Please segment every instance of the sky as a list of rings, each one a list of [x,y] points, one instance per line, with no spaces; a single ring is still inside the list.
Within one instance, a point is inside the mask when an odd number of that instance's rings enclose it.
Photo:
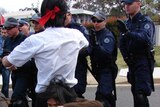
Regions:
[[[26,7],[30,7],[28,8],[32,7],[32,4],[34,4],[34,7],[38,7],[37,6],[38,1],[39,1],[39,9],[41,6],[42,0],[5,0],[0,0],[0,7],[3,8],[8,12],[15,12],[19,10],[20,9],[24,9]]]

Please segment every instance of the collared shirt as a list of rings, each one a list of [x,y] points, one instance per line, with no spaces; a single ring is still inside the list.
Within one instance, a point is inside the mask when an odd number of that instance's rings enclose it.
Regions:
[[[75,29],[63,28],[46,28],[46,30],[40,33],[35,34],[29,37],[12,51],[10,55],[7,58],[9,62],[18,67],[19,67],[26,63],[29,59],[34,58],[35,60],[36,65],[38,69],[38,76],[37,74],[38,82],[36,88],[36,92],[39,93],[45,91],[46,87],[49,83],[52,78],[56,75],[61,75],[66,79],[66,83],[71,87],[72,87],[78,82],[75,78],[75,69],[77,61],[78,54],[80,49],[84,47],[88,46],[88,42],[85,38],[81,32]]]

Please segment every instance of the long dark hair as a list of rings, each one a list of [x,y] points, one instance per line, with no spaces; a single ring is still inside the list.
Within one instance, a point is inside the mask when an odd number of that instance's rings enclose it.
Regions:
[[[49,99],[51,98],[55,99],[58,103],[60,105],[62,105],[66,103],[72,102],[76,100],[77,96],[74,90],[68,86],[69,85],[65,83],[65,78],[64,80],[63,76],[59,75],[56,75],[50,82],[50,83],[47,88],[45,92],[41,93],[41,98]]]
[[[41,7],[41,17],[42,17],[47,14],[45,13],[49,10],[53,10],[56,5],[60,10],[61,11],[57,13],[54,19],[51,19],[51,18],[46,22],[44,26],[47,27],[60,27],[64,26],[65,16],[65,15],[67,12],[68,8],[67,4],[65,0],[43,0]]]

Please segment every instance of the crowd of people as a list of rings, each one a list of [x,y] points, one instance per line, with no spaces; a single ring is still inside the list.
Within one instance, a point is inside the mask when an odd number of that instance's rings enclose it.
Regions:
[[[88,29],[81,24],[77,23],[73,20],[72,15],[68,8],[67,3],[63,0],[43,0],[41,7],[41,12],[33,15],[30,21],[22,20],[18,20],[13,17],[8,18],[1,27],[0,47],[1,73],[2,71],[3,82],[1,91],[7,99],[9,96],[9,79],[11,75],[13,93],[10,102],[8,103],[9,107],[29,107],[28,102],[28,98],[32,98],[32,107],[107,107],[116,107],[116,102],[117,98],[116,93],[116,85],[115,81],[118,73],[118,68],[116,63],[118,46],[125,62],[129,68],[127,76],[128,81],[131,85],[131,91],[133,95],[134,107],[149,107],[148,97],[154,89],[154,84],[152,75],[154,67],[154,37],[155,27],[152,21],[148,16],[144,15],[140,12],[141,8],[141,0],[123,0],[120,2],[124,4],[124,9],[129,18],[125,21],[117,20],[117,27],[120,33],[119,40],[117,40],[113,32],[106,27],[107,17],[105,13],[101,11],[97,11],[92,15],[91,20],[93,24],[93,29]],[[89,70],[98,83],[94,101],[85,99],[84,94],[86,90],[87,80],[87,72]],[[32,26],[35,32],[31,32],[30,28]],[[89,65],[87,57],[89,57],[90,63],[92,65]]]

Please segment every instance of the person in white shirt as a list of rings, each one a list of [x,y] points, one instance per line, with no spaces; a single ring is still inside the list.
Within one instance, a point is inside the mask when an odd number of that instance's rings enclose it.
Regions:
[[[38,69],[38,73],[37,76],[38,82],[35,89],[37,94],[44,92],[50,81],[56,75],[61,74],[66,79],[66,83],[69,87],[73,87],[77,82],[76,78],[75,77],[75,69],[77,61],[78,54],[81,49],[86,47],[88,46],[88,42],[81,32],[75,29],[64,28],[65,15],[67,12],[68,7],[67,6],[66,2],[63,0],[44,0],[42,3],[41,9],[41,13],[42,17],[39,21],[40,24],[45,26],[46,29],[42,32],[33,35],[27,38],[18,46],[7,56],[5,56],[2,60],[3,65],[11,69],[16,69],[16,67],[20,67],[33,57],[35,60],[36,65]],[[46,106],[41,99],[37,97],[36,106],[37,107],[41,107]]]

